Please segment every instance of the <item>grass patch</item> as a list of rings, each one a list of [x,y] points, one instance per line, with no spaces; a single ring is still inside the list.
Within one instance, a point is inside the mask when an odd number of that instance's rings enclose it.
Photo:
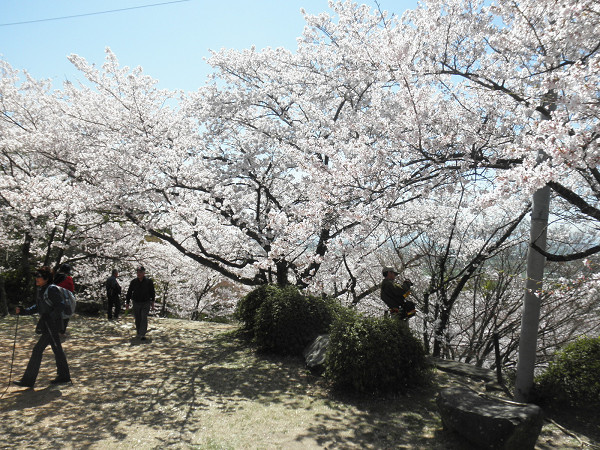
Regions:
[[[439,388],[454,383],[470,381],[435,372],[432,386],[394,395],[353,395],[333,393],[323,378],[311,375],[304,367],[302,359],[293,357],[282,358],[258,354],[246,344],[234,325],[151,318],[148,342],[136,340],[132,317],[111,323],[102,318],[74,317],[69,325],[71,336],[64,345],[74,381],[74,385],[50,386],[50,380],[56,376],[51,349],[46,351],[35,391],[8,387],[0,404],[0,418],[3,428],[0,438],[0,448],[46,448],[51,447],[101,449],[124,448],[194,448],[213,449],[282,448],[367,448],[468,449],[465,443],[454,435],[443,430],[435,402]],[[20,320],[12,379],[22,376],[36,338],[31,321]],[[15,328],[15,317],[0,320],[0,348],[9,349],[8,357],[0,358],[0,386],[7,386]],[[580,442],[549,423],[544,428],[537,448],[580,448]],[[579,436],[589,443],[590,435]]]

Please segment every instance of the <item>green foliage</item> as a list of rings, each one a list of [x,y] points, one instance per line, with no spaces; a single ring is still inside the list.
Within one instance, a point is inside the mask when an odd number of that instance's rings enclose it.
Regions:
[[[27,277],[27,270],[21,267],[16,268],[18,269],[8,270],[0,274],[4,282],[4,288],[7,295],[7,304],[14,305],[23,305],[27,306],[31,305],[34,299],[33,292],[33,288],[34,284],[32,276]]]
[[[256,312],[254,319],[254,339],[260,350],[285,355],[301,355],[306,346],[320,334],[327,333],[331,323],[341,307],[334,299],[303,295],[296,287],[290,285],[282,287],[272,285],[265,289],[266,294]]]
[[[425,358],[425,351],[420,340],[413,336],[406,322],[393,318],[367,318],[349,310],[340,315],[332,326],[330,334],[330,345],[325,375],[339,389],[362,393],[379,392],[394,392],[405,391],[410,387],[424,381],[429,370]]]
[[[237,303],[235,312],[234,313],[234,318],[242,323],[242,328],[247,331],[250,331],[254,329],[256,313],[268,295],[268,290],[277,289],[276,286],[270,285],[262,285],[250,292]]]
[[[536,385],[533,392],[536,402],[549,406],[558,407],[568,405],[578,407],[595,407],[600,406],[600,337],[595,338],[583,337],[565,347],[554,355],[554,359],[545,372],[536,379]]]

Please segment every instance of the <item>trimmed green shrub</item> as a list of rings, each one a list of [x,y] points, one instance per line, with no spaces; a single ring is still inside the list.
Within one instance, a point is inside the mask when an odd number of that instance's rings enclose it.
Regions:
[[[536,402],[549,406],[559,407],[568,405],[578,407],[595,407],[600,406],[600,338],[583,337],[569,344],[555,354],[553,360],[546,371],[537,378],[533,393]]]
[[[254,339],[260,350],[285,355],[301,355],[303,351],[318,335],[327,333],[336,313],[341,307],[334,299],[310,296],[305,296],[294,286],[290,285],[283,287],[273,286],[267,290],[267,294],[260,305],[255,316],[254,329]]]
[[[407,323],[396,318],[368,318],[362,316],[348,309],[333,323],[330,334],[330,344],[325,375],[337,389],[362,393],[381,392],[404,392],[411,386],[422,383],[426,379],[430,369],[425,358],[425,351],[421,341],[412,334]]]
[[[237,303],[235,312],[234,313],[234,318],[242,323],[242,328],[247,331],[250,331],[254,329],[255,319],[257,311],[267,296],[270,289],[277,289],[277,287],[273,285],[262,285],[250,292]]]

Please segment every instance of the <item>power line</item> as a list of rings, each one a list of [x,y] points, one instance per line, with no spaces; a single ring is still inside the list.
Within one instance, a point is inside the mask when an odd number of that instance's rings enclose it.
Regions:
[[[164,2],[146,5],[103,11],[74,15],[57,17],[53,18],[40,19],[28,21],[8,23],[0,24],[0,26],[7,26],[27,24],[50,21],[59,20],[82,17],[96,15],[118,12],[137,9],[146,8],[165,5],[171,4],[192,1],[190,0],[174,0],[172,1]]]

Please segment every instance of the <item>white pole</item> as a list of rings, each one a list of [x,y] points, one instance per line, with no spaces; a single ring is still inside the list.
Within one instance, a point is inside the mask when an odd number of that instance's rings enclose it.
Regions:
[[[520,402],[527,402],[531,388],[533,384],[541,301],[539,295],[542,289],[545,257],[529,245],[527,260],[527,270],[526,289],[522,317],[515,390],[515,399]],[[530,244],[534,243],[545,252],[546,246],[550,196],[550,188],[546,186],[534,193],[531,217],[530,234]]]

